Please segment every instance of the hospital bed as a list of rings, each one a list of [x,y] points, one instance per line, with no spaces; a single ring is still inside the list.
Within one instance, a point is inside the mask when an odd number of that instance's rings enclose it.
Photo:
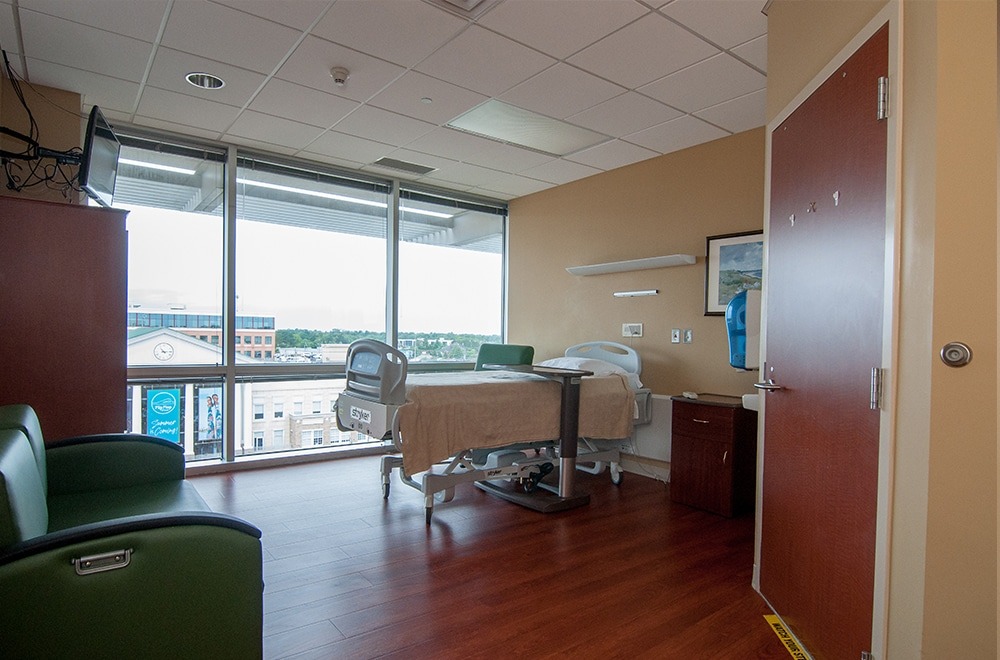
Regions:
[[[337,422],[341,430],[354,430],[375,438],[391,439],[399,454],[383,456],[380,468],[385,499],[389,497],[391,472],[396,469],[402,482],[420,491],[424,497],[426,523],[430,523],[435,501],[450,502],[457,484],[468,482],[505,499],[548,513],[586,504],[590,496],[575,492],[574,474],[578,468],[597,474],[609,468],[614,484],[622,480],[617,444],[631,436],[633,424],[648,421],[648,393],[638,380],[642,365],[634,349],[610,342],[589,342],[568,348],[564,357],[536,364],[516,366],[488,365],[484,371],[407,374],[407,358],[395,348],[373,340],[360,340],[349,346],[346,369],[347,382],[337,404]],[[542,481],[550,472],[558,475],[558,486]]]

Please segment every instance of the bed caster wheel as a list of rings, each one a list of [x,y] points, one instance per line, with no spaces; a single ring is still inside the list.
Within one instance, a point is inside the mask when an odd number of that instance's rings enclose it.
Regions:
[[[435,494],[435,499],[440,502],[446,503],[452,501],[454,497],[455,491],[454,486],[446,489]]]
[[[382,484],[382,495],[384,500],[388,500],[390,491],[390,484],[387,482]]]
[[[621,484],[624,478],[624,472],[621,468],[617,467],[611,467],[610,471],[612,485],[613,484],[617,486]]]

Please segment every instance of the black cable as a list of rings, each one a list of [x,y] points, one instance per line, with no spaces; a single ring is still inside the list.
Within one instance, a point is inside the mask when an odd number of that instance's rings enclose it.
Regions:
[[[41,185],[58,192],[68,199],[71,192],[82,192],[79,183],[79,172],[67,171],[66,166],[80,164],[82,149],[77,147],[62,151],[41,148],[38,144],[39,136],[39,128],[22,90],[21,81],[30,86],[32,85],[19,76],[10,64],[7,52],[0,47],[4,69],[13,90],[28,116],[29,128],[27,137],[5,128],[15,138],[29,138],[21,152],[7,152],[0,160],[7,180],[6,188],[18,192]],[[43,163],[42,158],[53,158],[55,163]],[[80,114],[69,112],[79,118]],[[43,94],[38,95],[48,101]],[[65,108],[55,106],[67,112]]]

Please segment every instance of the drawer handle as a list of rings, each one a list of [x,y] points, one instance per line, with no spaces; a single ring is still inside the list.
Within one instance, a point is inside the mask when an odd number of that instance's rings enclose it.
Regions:
[[[722,462],[724,466],[726,463],[727,458],[728,454],[728,449],[726,452],[725,450],[722,458]]]
[[[711,423],[707,420],[703,420],[695,418],[692,418],[692,421],[698,423],[704,424],[708,424]]]

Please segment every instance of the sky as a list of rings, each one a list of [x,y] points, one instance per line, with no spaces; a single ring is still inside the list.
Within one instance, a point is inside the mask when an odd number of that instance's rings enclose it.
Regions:
[[[385,330],[385,241],[378,239],[263,223],[243,221],[237,224],[237,314],[274,316],[277,328]],[[189,312],[221,313],[222,295],[222,221],[220,217],[131,206],[128,221],[129,245],[129,304],[160,308],[175,304],[185,305]],[[400,331],[499,334],[501,302],[501,255],[404,242],[400,248]]]

